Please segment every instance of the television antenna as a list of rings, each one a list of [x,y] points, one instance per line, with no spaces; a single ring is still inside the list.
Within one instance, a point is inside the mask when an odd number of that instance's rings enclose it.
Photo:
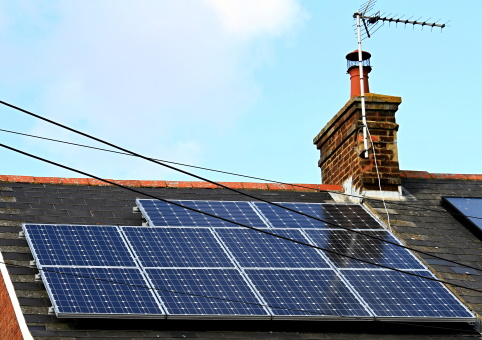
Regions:
[[[353,14],[353,16],[356,20],[356,26],[358,45],[358,57],[360,85],[360,90],[362,113],[363,133],[364,149],[362,153],[366,159],[368,156],[368,132],[366,116],[364,79],[363,72],[362,42],[365,38],[369,38],[382,26],[387,22],[390,23],[409,25],[417,26],[418,25],[422,27],[426,26],[432,29],[435,27],[442,29],[446,27],[448,22],[443,24],[438,24],[438,22],[426,22],[431,19],[424,21],[420,21],[421,17],[416,20],[409,20],[413,18],[403,19],[403,16],[399,18],[395,16],[380,14],[380,12],[372,13],[376,0],[369,0],[364,4],[362,5],[358,11]]]

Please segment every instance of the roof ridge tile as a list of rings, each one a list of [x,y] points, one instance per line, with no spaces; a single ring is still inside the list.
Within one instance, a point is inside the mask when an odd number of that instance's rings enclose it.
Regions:
[[[445,180],[457,179],[458,180],[482,180],[482,174],[463,174],[441,173],[430,173],[425,171],[400,170],[400,177],[405,178],[413,178]]]
[[[342,187],[338,185],[316,184],[302,184],[248,182],[218,182],[229,188],[236,189],[259,190],[309,191],[315,190],[332,191],[342,191]],[[39,184],[87,185],[96,186],[111,186],[113,185],[93,178],[73,178],[51,177],[17,176],[18,175],[0,175],[0,182],[34,183]],[[119,184],[131,187],[194,188],[194,189],[205,188],[213,189],[218,188],[215,184],[203,181],[174,181],[152,180],[118,180],[110,179],[108,180]],[[436,179],[439,180],[482,180],[482,174],[462,174],[440,173],[430,173],[426,171],[404,170],[400,170],[400,178]]]
[[[342,187],[339,185],[315,184],[300,184],[251,182],[219,182],[220,184],[232,189],[283,191],[342,191]],[[0,175],[0,182],[34,183],[35,184],[55,184],[70,185],[93,186],[112,186],[112,184],[93,178],[74,178],[52,177],[19,176],[13,175]],[[175,181],[153,180],[121,180],[109,179],[107,180],[122,185],[132,187],[145,187],[172,188],[215,189],[220,187],[212,183],[204,181]]]

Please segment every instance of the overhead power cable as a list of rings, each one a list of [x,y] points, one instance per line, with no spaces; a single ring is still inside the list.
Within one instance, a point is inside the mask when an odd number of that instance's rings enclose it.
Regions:
[[[202,170],[226,174],[230,175],[273,183],[286,185],[290,185],[294,187],[318,191],[321,192],[333,193],[339,195],[351,197],[360,198],[360,196],[352,194],[344,193],[332,190],[316,189],[300,184],[296,184],[258,177],[209,168],[194,165],[148,157],[157,161],[189,167]],[[4,132],[39,139],[76,146],[101,151],[124,155],[127,156],[138,157],[129,153],[112,150],[76,143],[29,134],[8,130],[0,129],[1,132]],[[422,211],[426,211],[441,212],[438,210],[432,209],[425,207],[397,201],[390,201],[374,198],[366,198],[365,196],[364,200],[373,201],[380,201],[386,204],[398,205],[402,207],[410,207]],[[448,211],[452,216],[461,216],[478,219],[482,219],[482,217],[471,216]]]
[[[231,188],[227,186],[189,172],[163,163],[139,154],[98,138],[69,127],[39,115],[0,100],[0,103],[32,116],[68,130],[94,140],[146,160],[171,169],[194,177],[236,193],[277,207],[330,225],[377,240],[394,245],[394,246],[410,250],[435,258],[450,262],[464,267],[473,269],[478,271],[482,271],[481,269],[454,261],[446,259],[437,255],[431,254],[423,251],[408,247],[404,245],[389,241],[377,236],[368,234],[339,225],[333,223],[304,213],[290,208],[244,192]],[[27,154],[22,151],[15,149],[15,151]],[[40,159],[36,156],[28,154],[27,155]],[[170,204],[174,202],[165,201]],[[3,145],[5,147],[12,149],[10,147]],[[71,170],[75,172],[79,170]],[[49,162],[48,160],[42,159],[43,160]],[[105,181],[107,180],[99,179]]]
[[[294,184],[252,176],[235,173],[221,170],[214,169],[193,165],[177,162],[159,159],[152,157],[148,157],[148,158],[156,161],[188,167],[208,171],[220,173],[235,176],[268,182],[286,185],[290,185],[295,187],[324,192],[335,192],[335,191],[315,189],[311,187],[305,186],[301,184]],[[76,146],[95,150],[107,152],[129,156],[136,157],[140,157],[131,153],[123,152],[112,150],[96,147],[65,141],[50,138],[34,135],[13,131],[2,129],[0,129],[1,132],[3,132],[25,136],[44,140]],[[347,194],[336,192],[337,194],[351,196],[356,196]]]
[[[157,196],[146,193],[130,187],[125,186],[109,180],[98,177],[86,172],[37,156],[1,143],[0,146],[35,159],[63,168],[107,183],[142,195],[148,197],[198,213],[211,217],[246,228],[268,235],[305,246],[320,250],[337,255],[386,269],[417,277],[424,279],[441,283],[478,292],[482,292],[482,290],[479,290],[435,278],[428,277],[403,270],[380,264],[348,255],[329,249],[317,246],[301,241],[280,235],[261,229],[241,223],[203,211],[183,205],[179,203],[167,200]],[[437,256],[429,254],[430,256],[437,257]],[[392,242],[384,241],[390,243]]]
[[[364,233],[365,232],[355,230],[318,218],[289,208],[266,200],[262,200],[259,198],[255,198],[269,204],[272,204],[284,208],[284,209],[296,212],[302,215],[333,226],[371,238],[387,243],[392,244],[392,245],[416,252],[439,259],[443,260],[465,267],[480,271],[482,271],[481,269],[467,265],[451,260],[446,259],[437,255],[435,255],[419,250],[393,242],[389,241],[377,236]],[[104,149],[102,150],[108,151],[112,151]],[[249,197],[254,198],[250,194]],[[245,194],[241,192],[242,196]],[[69,141],[65,143],[70,143]],[[121,153],[127,155],[129,154]],[[117,153],[119,152],[113,151]]]

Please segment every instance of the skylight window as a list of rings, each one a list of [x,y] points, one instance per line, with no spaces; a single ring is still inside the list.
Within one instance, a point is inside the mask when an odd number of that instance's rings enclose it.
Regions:
[[[468,198],[456,197],[442,197],[443,203],[447,210],[452,213],[457,219],[477,236],[482,239],[482,197],[472,197]]]

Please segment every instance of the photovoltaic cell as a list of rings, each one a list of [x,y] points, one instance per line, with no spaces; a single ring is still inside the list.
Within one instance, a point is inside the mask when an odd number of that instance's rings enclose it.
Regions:
[[[155,227],[151,228],[141,227],[123,227],[123,230],[127,237],[134,251],[138,257],[143,267],[235,267],[211,232],[208,228],[166,227],[160,228]]]
[[[97,317],[103,314],[107,315],[128,316],[160,316],[165,314],[154,298],[153,292],[147,288],[147,284],[138,269],[108,268],[82,268],[60,267],[46,267],[42,273],[48,283],[48,289],[54,300],[54,305],[59,316],[79,315]]]
[[[383,241],[388,241],[398,243],[396,239],[387,231],[363,231],[367,236],[343,230],[305,230],[305,232],[315,245],[327,249],[332,250],[338,253],[359,259],[399,269],[424,269],[425,267],[410,254],[407,250],[385,242]],[[327,252],[325,253],[338,268],[367,268],[378,269],[379,267],[372,265],[333,253]],[[378,237],[379,239],[372,238],[368,236]]]
[[[333,270],[308,270],[260,269],[247,269],[246,273],[262,297],[271,308],[274,316],[309,316],[313,317],[332,316],[350,316],[365,317],[370,315],[344,283]]]
[[[273,205],[261,202],[254,202],[255,205],[269,221],[273,227],[278,228],[337,228],[337,226],[353,229],[383,229],[364,209],[357,205],[339,204],[289,203],[277,203],[286,207],[320,219],[329,223],[322,222],[284,209]]]
[[[256,297],[237,269],[147,269],[148,274],[152,281],[170,317],[180,317],[189,315],[195,317],[211,317],[220,315],[227,316],[245,316],[268,317],[269,315],[263,307],[259,306],[260,302]]]
[[[314,268],[328,268],[328,265],[315,249],[248,229],[236,228],[217,228],[215,231],[219,236],[241,266],[245,268],[254,267]],[[299,230],[281,229],[269,229],[270,232],[278,235],[308,243]]]
[[[120,266],[127,267],[136,265],[133,259],[121,237],[118,233],[116,227],[110,226],[87,226],[26,224],[24,228],[27,237],[33,245],[32,249],[39,264],[44,265],[81,266]]]
[[[196,226],[205,227],[236,226],[236,224],[231,223],[177,206],[172,204],[156,200],[140,199],[136,201],[151,226],[186,226],[191,227]],[[172,201],[194,209],[208,213],[240,223],[261,228],[266,228],[265,224],[253,209],[248,202],[210,201],[206,201],[172,200]]]
[[[401,273],[388,270],[343,270],[342,273],[356,288],[361,297],[366,301],[379,317],[403,317],[440,318],[470,318],[474,316],[440,283]],[[418,271],[414,273],[427,277],[433,277],[429,271]]]

